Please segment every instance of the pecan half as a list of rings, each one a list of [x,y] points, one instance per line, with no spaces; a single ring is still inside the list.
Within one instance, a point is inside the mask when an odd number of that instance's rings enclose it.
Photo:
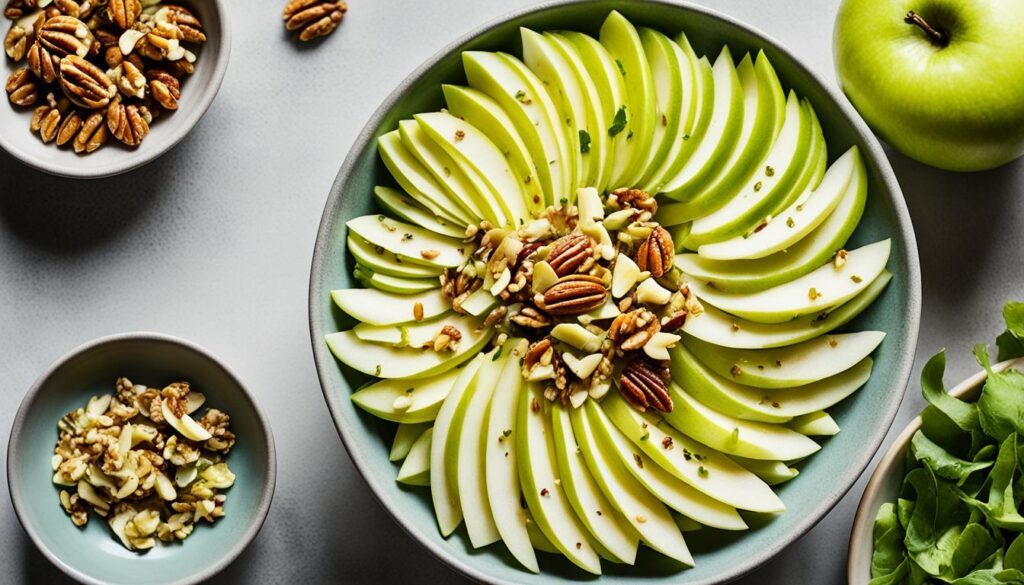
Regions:
[[[5,87],[9,101],[13,104],[25,107],[33,104],[39,99],[38,87],[29,70],[26,66],[14,71],[9,77]]]
[[[285,6],[283,13],[283,18],[289,31],[301,30],[299,37],[300,41],[309,41],[315,38],[328,35],[333,32],[341,21],[347,9],[347,5],[344,1],[316,0],[289,0]]]
[[[551,318],[539,311],[535,308],[530,306],[524,306],[514,315],[510,319],[511,322],[522,327],[533,329],[539,329],[551,325]]]
[[[629,312],[618,315],[612,322],[608,331],[608,338],[617,344],[622,351],[632,351],[640,349],[660,330],[660,324],[655,315],[647,309],[640,308]]]
[[[142,12],[142,5],[140,0],[109,0],[107,7],[107,15],[111,22],[123,30],[131,28],[139,18]]]
[[[577,272],[593,255],[593,244],[589,237],[580,233],[574,233],[562,237],[554,243],[551,250],[546,259],[558,276],[565,276]]]
[[[644,411],[648,408],[652,408],[661,412],[671,412],[673,408],[673,403],[669,395],[664,368],[657,369],[645,360],[635,360],[628,364],[624,369],[620,378],[619,389],[624,398],[640,411]]]
[[[29,49],[27,55],[27,65],[34,75],[47,84],[52,83],[57,79],[59,68],[60,58],[52,54],[47,48],[37,41]]]
[[[9,20],[16,20],[22,17],[24,14],[33,10],[37,7],[37,0],[8,0],[5,7],[4,14]]]
[[[604,283],[600,278],[593,276],[576,274],[563,277],[543,293],[543,309],[553,315],[576,315],[588,312],[601,306],[606,300],[608,293]]]
[[[150,93],[154,100],[163,108],[167,110],[176,110],[178,106],[178,101],[180,97],[180,82],[173,76],[165,71],[159,69],[148,72]]]
[[[550,363],[553,356],[554,352],[550,339],[545,338],[531,344],[524,355],[522,368],[524,372],[530,372],[535,366],[544,362]]]
[[[674,245],[671,236],[668,231],[659,226],[655,228],[644,242],[638,247],[635,260],[640,270],[650,272],[653,277],[657,278],[662,276],[671,269],[674,252]]]
[[[661,330],[668,332],[673,332],[683,327],[685,324],[689,313],[685,310],[681,310],[666,318],[661,325]]]
[[[630,208],[649,212],[653,215],[657,211],[658,205],[656,199],[648,193],[642,190],[633,188],[620,188],[611,192],[608,199],[609,206],[616,209],[623,209]]]
[[[60,85],[66,96],[76,105],[90,109],[99,109],[108,105],[117,92],[116,86],[104,72],[95,65],[84,59],[75,55],[69,55],[60,61]]]
[[[5,52],[9,58],[16,62],[20,61],[24,58],[33,39],[33,31],[15,23],[8,31],[4,40],[4,48]]]
[[[147,83],[146,77],[141,68],[130,60],[125,60],[116,67],[110,70],[110,75],[115,84],[122,94],[130,97],[143,98],[145,94],[145,90]]]
[[[126,145],[131,146],[138,146],[149,132],[149,123],[152,119],[147,108],[132,104],[126,105],[116,99],[109,104],[107,111],[107,125],[110,132],[113,136]]]
[[[83,122],[81,114],[76,111],[71,111],[60,124],[56,134],[56,142],[58,146],[62,146],[66,144],[76,137],[81,129]]]
[[[102,111],[94,111],[84,121],[73,142],[73,147],[76,153],[90,153],[96,150],[104,144],[105,144],[109,135],[104,115]]]
[[[203,43],[208,39],[203,31],[203,26],[197,17],[189,10],[179,5],[166,5],[161,7],[154,16],[155,20],[165,22],[176,25],[181,31],[183,35],[183,40],[195,43]]]
[[[44,143],[49,143],[57,136],[61,120],[61,113],[59,109],[50,105],[41,105],[34,110],[30,123],[30,130],[34,133],[39,133]]]
[[[59,15],[45,20],[37,34],[38,41],[52,53],[60,57],[68,55],[76,55],[84,58],[92,49],[95,39],[85,23],[74,17],[63,15]]]

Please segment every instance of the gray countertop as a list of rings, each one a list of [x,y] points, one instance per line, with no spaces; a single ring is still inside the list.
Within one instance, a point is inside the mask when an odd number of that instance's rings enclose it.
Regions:
[[[353,0],[341,28],[322,45],[298,48],[287,40],[280,21],[281,1],[231,2],[234,42],[232,62],[219,97],[197,128],[162,160],[127,175],[101,181],[73,182],[36,173],[0,152],[0,368],[5,380],[0,387],[0,452],[6,453],[7,434],[21,397],[42,370],[69,349],[96,336],[128,330],[153,330],[185,337],[207,347],[229,361],[254,390],[273,424],[279,456],[279,473],[273,509],[259,537],[241,558],[215,580],[224,583],[453,582],[459,579],[401,531],[378,505],[349,462],[328,415],[313,367],[307,323],[306,297],[311,251],[327,191],[353,139],[381,100],[422,61],[458,36],[529,1],[512,0],[379,1]],[[891,159],[915,221],[923,271],[924,311],[916,376],[893,426],[900,429],[923,405],[915,383],[922,361],[945,345],[950,348],[949,383],[976,371],[968,351],[973,342],[992,340],[1001,328],[1000,306],[1008,298],[1024,298],[1024,175],[1022,160],[986,174],[956,175],[935,171],[893,153]],[[774,36],[827,80],[834,80],[830,32],[838,0],[724,0],[707,3]],[[843,582],[849,530],[865,477],[814,530],[742,583],[834,584]],[[0,496],[0,582],[62,582],[61,574],[38,553],[18,525],[6,493]],[[6,492],[5,466],[0,466],[0,488]]]

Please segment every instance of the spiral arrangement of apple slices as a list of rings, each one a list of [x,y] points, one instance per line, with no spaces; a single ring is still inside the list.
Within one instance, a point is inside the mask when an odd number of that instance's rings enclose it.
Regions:
[[[462,54],[468,87],[443,86],[447,109],[415,116],[379,138],[379,153],[399,187],[374,189],[383,214],[349,220],[348,248],[356,262],[355,275],[367,287],[332,291],[337,306],[361,323],[326,340],[338,360],[375,378],[351,397],[366,412],[399,424],[390,458],[400,462],[399,483],[429,486],[440,530],[447,537],[464,521],[473,548],[502,542],[526,570],[539,571],[535,550],[557,553],[589,573],[600,574],[602,561],[634,564],[640,542],[688,567],[694,563],[682,534],[700,529],[745,530],[743,512],[780,513],[786,507],[770,487],[796,477],[795,463],[820,449],[811,436],[834,435],[840,428],[825,411],[866,383],[883,332],[832,333],[874,302],[888,281],[889,240],[843,250],[864,211],[867,187],[865,168],[855,147],[828,163],[825,139],[811,103],[783,89],[765,54],[743,56],[737,63],[726,46],[714,61],[697,56],[683,33],[672,39],[611,12],[596,39],[581,33],[522,31],[523,57],[483,51]],[[567,395],[552,392],[549,365],[542,375],[523,375],[523,360],[539,332],[564,325],[563,335],[553,335],[554,357],[582,379],[594,372],[596,347],[607,347],[608,329],[625,298],[648,299],[662,326],[660,346],[631,352],[668,368],[667,403],[646,410],[616,390],[621,363],[607,381]],[[584,232],[594,245],[592,277],[607,284],[606,303],[583,314],[557,315],[537,330],[510,323],[507,316],[529,304],[507,268],[498,275],[474,255],[483,240],[519,259],[535,258],[533,284],[552,277],[551,267],[540,269],[555,237]],[[669,232],[677,254],[662,275],[626,268],[638,242],[658,224]],[[657,195],[657,213],[634,221],[639,210],[622,211],[608,195],[623,187]],[[482,281],[452,304],[455,274]],[[610,282],[620,267],[628,281]],[[513,286],[518,304],[507,300]]]

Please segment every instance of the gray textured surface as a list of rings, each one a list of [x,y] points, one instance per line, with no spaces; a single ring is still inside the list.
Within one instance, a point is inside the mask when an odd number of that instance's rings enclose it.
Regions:
[[[5,375],[0,390],[0,451],[6,452],[7,435],[17,404],[38,373],[67,350],[95,336],[129,330],[154,330],[182,336],[206,346],[229,362],[252,387],[274,426],[279,458],[278,490],[268,522],[253,546],[215,581],[228,583],[455,582],[459,579],[407,537],[375,502],[343,452],[320,394],[310,353],[305,304],[309,259],[326,192],[354,137],[383,97],[421,61],[463,33],[526,2],[507,0],[384,1],[354,0],[340,31],[319,46],[298,48],[286,41],[279,22],[280,2],[231,2],[235,46],[222,93],[195,131],[162,160],[131,174],[103,181],[82,183],[50,178],[27,169],[0,152],[0,371]],[[1024,164],[1020,161],[986,174],[953,175],[933,170],[894,154],[891,158],[916,224],[924,277],[924,315],[918,364],[943,345],[950,348],[949,383],[975,371],[968,349],[976,341],[991,340],[998,331],[1002,301],[1024,297],[1024,198]],[[837,0],[731,0],[706,3],[756,26],[781,41],[824,78],[832,80],[831,26]],[[743,584],[842,584],[849,528],[866,476],[816,528]],[[15,519],[6,494],[5,467],[0,469],[0,555],[5,565],[0,582],[61,582],[60,575],[35,551]],[[901,428],[922,406],[914,384],[893,427]]]

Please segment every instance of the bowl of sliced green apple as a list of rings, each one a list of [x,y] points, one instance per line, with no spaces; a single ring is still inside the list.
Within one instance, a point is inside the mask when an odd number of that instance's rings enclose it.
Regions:
[[[851,108],[775,42],[747,26],[703,8],[657,2],[556,2],[508,16],[451,45],[412,74],[374,114],[344,163],[326,205],[314,254],[309,300],[312,343],[324,395],[349,454],[381,503],[410,534],[455,570],[485,582],[547,582],[555,578],[652,579],[708,583],[732,580],[763,563],[812,527],[853,484],[886,434],[909,378],[919,321],[920,283],[915,239],[898,185],[878,144]]]

